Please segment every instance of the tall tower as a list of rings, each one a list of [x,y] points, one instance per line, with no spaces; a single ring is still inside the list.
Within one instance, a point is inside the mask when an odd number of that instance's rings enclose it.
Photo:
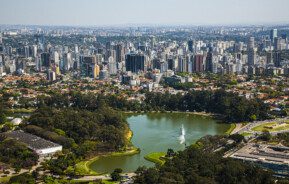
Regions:
[[[277,29],[272,29],[270,32],[270,38],[273,43],[275,39],[276,37],[277,39],[278,33]]]
[[[247,49],[248,55],[248,66],[254,66],[255,64],[256,56],[256,52],[254,46],[255,48],[255,41],[254,37],[250,37],[248,43]]]
[[[125,65],[126,67],[126,71],[130,71],[134,73],[137,73],[139,71],[145,71],[146,68],[145,67],[146,63],[144,54],[140,53],[130,53],[126,55]]]
[[[122,44],[118,44],[115,46],[116,56],[116,62],[120,63],[121,62],[124,60],[124,49]]]

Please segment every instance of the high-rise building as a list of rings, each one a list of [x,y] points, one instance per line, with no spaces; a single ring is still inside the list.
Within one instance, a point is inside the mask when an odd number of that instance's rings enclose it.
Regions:
[[[255,38],[254,37],[250,37],[248,41],[247,50],[252,49],[254,49],[255,45]]]
[[[193,52],[194,48],[194,42],[191,40],[189,40],[188,43],[188,50],[191,52]]]
[[[96,78],[99,74],[99,70],[100,70],[98,65],[96,64],[96,60],[95,56],[84,56],[80,58],[81,62],[81,76],[84,77]]]
[[[279,52],[274,52],[273,54],[273,58],[274,66],[277,67],[281,67],[281,53]]]
[[[207,72],[213,72],[213,55],[212,51],[209,51],[206,58],[205,69]]]
[[[248,66],[254,66],[256,63],[255,64],[256,60],[256,56],[255,45],[255,41],[254,37],[250,37],[248,43],[247,47],[248,61]]]
[[[178,59],[178,70],[176,71],[181,72],[187,72],[188,71],[187,68],[187,61],[186,57],[179,56]]]
[[[267,52],[266,59],[266,61],[267,59],[266,64],[272,64],[273,62],[273,55],[271,51],[269,52]]]
[[[72,58],[71,53],[65,53],[63,57],[63,70],[66,71],[70,70],[73,66],[73,62]]]
[[[116,59],[115,57],[116,61],[116,62],[120,63],[121,62],[124,60],[124,48],[122,44],[117,44],[115,47],[116,55]]]
[[[117,66],[116,62],[115,62],[113,57],[111,55],[108,60],[108,64],[109,74],[113,75],[117,73]]]
[[[256,53],[255,49],[251,48],[248,50],[248,66],[254,66],[256,63]]]
[[[48,53],[42,53],[41,56],[41,66],[48,67],[50,67],[51,62],[50,59],[50,54]]]
[[[204,68],[203,66],[203,62],[204,58],[203,55],[199,54],[197,54],[196,56],[195,54],[193,65],[193,72],[198,72],[196,73],[203,72]]]
[[[278,51],[281,50],[281,38],[276,37],[274,40],[274,50]]]
[[[276,37],[277,39],[278,35],[277,29],[272,29],[270,32],[270,38],[273,43],[275,40]]]
[[[127,53],[125,61],[126,71],[131,71],[132,73],[136,73],[140,71],[146,71],[146,58],[144,54],[140,53],[135,53],[133,52],[128,54]]]

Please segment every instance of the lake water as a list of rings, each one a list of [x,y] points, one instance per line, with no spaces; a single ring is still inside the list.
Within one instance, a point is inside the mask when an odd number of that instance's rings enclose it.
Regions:
[[[106,157],[102,157],[90,165],[91,169],[98,172],[105,172],[110,173],[116,168],[122,168],[124,172],[133,172],[140,166],[145,166],[150,167],[154,166],[154,163],[145,160],[144,156],[153,152],[166,152],[169,147],[176,151],[182,150],[186,147],[196,142],[200,138],[206,135],[212,135],[223,134],[230,126],[226,124],[217,123],[217,121],[209,117],[202,116],[183,113],[148,113],[150,114],[133,115],[128,117],[127,120],[133,133],[132,144],[141,149],[141,153],[136,155],[130,156],[114,157],[110,156]]]

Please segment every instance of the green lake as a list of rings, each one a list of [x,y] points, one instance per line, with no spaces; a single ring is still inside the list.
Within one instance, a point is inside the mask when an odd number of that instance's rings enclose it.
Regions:
[[[116,168],[122,168],[124,172],[133,172],[140,166],[144,166],[151,167],[155,164],[145,160],[144,156],[153,152],[166,152],[169,147],[176,151],[182,150],[186,147],[196,142],[200,138],[206,135],[211,135],[224,134],[229,129],[230,125],[219,123],[210,117],[196,115],[185,113],[150,113],[148,114],[144,114],[132,115],[127,118],[130,127],[133,132],[132,144],[141,149],[141,153],[133,156],[126,156],[112,157],[114,156],[101,157],[90,165],[91,169],[98,172],[105,172],[110,173]]]

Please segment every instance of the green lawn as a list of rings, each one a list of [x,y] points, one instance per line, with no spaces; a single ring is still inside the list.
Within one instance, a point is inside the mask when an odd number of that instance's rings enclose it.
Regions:
[[[248,132],[243,132],[241,135],[245,137],[247,136],[251,136],[253,134]]]
[[[116,182],[108,180],[102,180],[102,183],[107,184],[116,184],[120,182]]]
[[[0,178],[0,183],[5,183],[9,182],[10,178],[11,177],[2,177],[4,178]]]
[[[144,158],[149,161],[156,163],[154,164],[163,165],[165,162],[165,160],[160,157],[163,157],[167,154],[163,152],[153,152],[155,153],[151,153],[145,156]]]
[[[230,124],[230,128],[225,132],[226,135],[230,135],[236,127],[236,126],[235,122],[234,124]]]
[[[269,122],[271,123],[266,123],[252,128],[253,131],[260,131],[258,132],[267,131],[272,132],[285,130],[289,130],[289,123],[287,123],[287,125],[282,126],[278,126],[271,128],[266,127],[266,126],[270,126],[277,125],[277,122]]]

